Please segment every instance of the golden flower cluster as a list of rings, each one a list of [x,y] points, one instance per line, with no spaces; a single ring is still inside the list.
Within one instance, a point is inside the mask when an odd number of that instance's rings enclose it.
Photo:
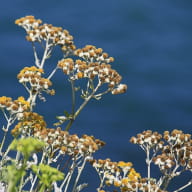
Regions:
[[[48,42],[50,46],[60,45],[63,51],[71,50],[75,50],[75,47],[73,43],[73,38],[69,33],[67,30],[63,30],[61,27],[57,27],[53,26],[50,24],[42,24],[41,26],[42,21],[38,19],[35,19],[34,16],[27,16],[16,20],[15,23],[16,24],[22,27],[26,30],[27,34],[26,38],[28,41],[35,42],[40,42],[43,40]]]
[[[178,145],[181,144],[181,145],[185,143],[191,142],[191,134],[184,134],[183,131],[175,129],[176,130],[171,131],[173,132],[166,131],[164,132],[164,136],[163,136],[165,140],[169,143],[173,145],[178,144]]]
[[[113,186],[119,188],[122,192],[125,191],[131,191],[135,192],[138,187],[140,178],[141,178],[140,174],[136,172],[134,168],[132,168],[132,163],[130,162],[126,162],[122,161],[118,162],[113,162],[109,159],[105,159],[105,160],[100,159],[98,160],[91,160],[90,162],[92,165],[96,170],[100,176],[102,182],[106,181],[105,182],[105,184],[109,186]],[[100,186],[100,190],[99,188],[98,191],[102,191]],[[101,186],[104,186],[104,184],[101,184]]]
[[[30,67],[26,67],[20,71],[21,72],[17,75],[17,79],[18,77],[20,83],[24,84],[25,87],[28,87],[28,90],[31,90],[33,94],[34,94],[38,92],[44,91],[52,95],[54,95],[54,90],[49,90],[49,88],[52,84],[52,82],[48,79],[47,79],[40,76],[44,73],[43,70],[44,69],[40,69],[34,66]]]
[[[153,158],[153,162],[157,165],[159,166],[160,170],[164,172],[164,171],[172,168],[175,164],[173,156],[168,156],[164,153],[160,155],[157,155],[157,156]]]
[[[119,179],[116,178],[113,182],[113,185],[116,187],[121,188],[119,189],[123,192],[126,191],[136,191],[139,187],[139,181],[141,177],[139,173],[136,172],[134,168],[132,168],[128,171],[130,172],[125,176]]]
[[[137,191],[147,192],[151,191],[152,192],[168,192],[165,190],[163,190],[159,188],[158,184],[157,184],[155,179],[150,179],[152,180],[148,181],[148,178],[141,178],[137,187],[138,187],[138,190]]]
[[[11,133],[14,137],[23,136],[33,136],[45,142],[53,149],[59,149],[61,153],[70,155],[74,156],[77,155],[88,156],[95,152],[103,146],[106,144],[103,141],[96,139],[92,136],[84,135],[81,137],[79,137],[75,134],[71,135],[66,131],[62,131],[59,127],[55,129],[46,128],[46,123],[43,118],[44,117],[34,112],[25,112],[24,111],[23,116],[20,120],[20,121],[14,128],[11,132]]]
[[[112,67],[108,64],[102,63],[103,64],[95,63],[89,63],[87,64],[86,62],[79,60],[73,61],[73,59],[69,58],[65,59],[63,59],[58,62],[58,67],[62,69],[65,74],[70,75],[71,73],[73,79],[89,78],[93,80],[93,79],[97,77],[102,84],[104,83],[108,83],[111,88],[120,83],[121,79],[121,76],[114,70],[110,68]]]
[[[43,116],[39,115],[38,113],[32,112],[25,112],[24,111],[23,116],[18,123],[14,128],[13,130],[12,128],[11,134],[15,137],[20,136],[18,135],[27,136],[33,136],[35,132],[39,131],[43,131],[41,130],[46,129],[46,122],[44,120]]]
[[[12,98],[4,96],[3,96],[1,97],[0,98],[0,108],[3,109],[8,109],[6,108],[10,109],[9,108],[12,104]]]
[[[185,134],[180,130],[176,130],[176,129],[171,132],[167,131],[165,131],[163,135],[159,134],[160,133],[149,131],[151,130],[145,131],[137,135],[137,137],[133,137],[129,140],[135,144],[139,144],[144,151],[149,153],[153,153],[151,155],[153,163],[159,167],[164,176],[168,176],[168,174],[171,179],[172,178],[179,175],[184,171],[188,170],[192,171],[192,142],[191,135],[189,134]]]
[[[75,52],[75,55],[84,59],[85,61],[90,62],[106,63],[110,63],[114,61],[114,58],[113,57],[109,57],[108,54],[109,53],[103,53],[103,49],[101,48],[96,48],[95,46],[91,45],[86,45],[85,47],[81,49],[77,49]]]
[[[28,111],[30,107],[30,106],[29,102],[25,100],[22,96],[17,98],[16,100],[12,100],[12,98],[4,96],[0,97],[0,109],[5,109],[11,113],[9,114],[16,114],[18,119],[22,118],[23,114],[23,112]]]
[[[110,90],[112,94],[118,94],[126,92],[128,86],[124,84],[120,84],[122,78],[116,70],[112,69],[110,64],[107,63],[113,62],[113,58],[112,57],[108,57],[108,53],[103,53],[101,48],[97,48],[94,46],[89,45],[81,49],[76,50],[75,53],[78,56],[84,59],[84,61],[79,59],[78,59],[74,61],[73,59],[69,58],[63,59],[58,62],[58,67],[62,69],[65,74],[69,75],[71,79],[75,80],[83,78],[87,78],[92,80],[97,79],[99,83],[103,84],[107,83]]]
[[[23,17],[16,20],[15,23],[16,24],[22,27],[27,31],[33,30],[33,29],[38,27],[42,22],[40,19],[35,19],[34,16],[25,16],[27,17]]]
[[[156,148],[157,150],[162,148],[164,143],[162,140],[162,135],[157,132],[153,132],[150,130],[145,131],[141,132],[143,133],[137,134],[137,137],[131,137],[130,142],[134,144],[138,144],[144,148],[144,149],[149,148]]]
[[[119,174],[120,170],[118,167],[118,163],[116,162],[112,162],[109,158],[104,160],[102,159],[95,160],[95,159],[90,161],[90,162],[92,165],[97,171],[97,172],[105,174],[103,173],[106,172],[107,172],[109,176],[109,173],[113,174],[117,172],[118,172]]]
[[[126,92],[128,86],[120,83],[122,78],[116,70],[112,69],[110,63],[114,61],[114,57],[109,57],[108,53],[104,52],[102,48],[97,48],[92,45],[87,45],[80,49],[76,49],[76,48],[73,42],[73,38],[66,29],[65,31],[60,27],[56,27],[49,24],[42,24],[41,20],[37,19],[33,16],[27,16],[16,20],[15,23],[25,29],[27,33],[27,40],[33,42],[40,42],[45,41],[46,57],[42,59],[48,58],[51,54],[52,46],[59,45],[64,53],[66,54],[64,59],[60,60],[58,63],[58,68],[61,68],[65,74],[70,75],[70,78],[74,80],[83,78],[87,78],[92,80],[97,79],[98,83],[102,84],[106,83],[108,84],[108,88],[107,92],[111,91],[112,94],[120,94]],[[82,59],[80,60],[73,61],[73,59],[69,58],[66,59],[66,56],[71,54],[77,56]],[[41,64],[39,64],[35,47],[34,48],[37,66],[43,67],[44,61],[43,59]]]
[[[36,137],[50,145],[53,149],[59,149],[61,154],[66,154],[74,156],[80,156],[78,155],[84,156],[88,156],[95,152],[102,147],[105,143],[102,141],[98,139],[96,139],[92,136],[84,135],[82,137],[78,137],[76,134],[70,135],[69,132],[65,131],[62,131],[59,127],[55,129],[51,129],[47,128],[40,131],[35,132],[34,135]]]
[[[162,154],[159,155],[153,158],[154,163],[159,166],[159,168],[163,171],[168,171],[176,166],[180,166],[184,169],[182,170],[192,170],[192,142],[191,135],[189,134],[185,134],[180,130],[176,130],[176,129],[171,132],[167,131],[164,132],[164,136],[163,137],[166,142],[166,145],[163,147]],[[180,175],[180,171],[176,173]]]
[[[160,189],[158,185],[157,185],[155,180],[152,180],[148,182],[148,179],[146,178],[141,178],[139,174],[133,169],[131,169],[129,174],[127,178],[123,178],[121,181],[121,182],[114,183],[114,186],[120,189],[121,192],[139,192],[137,191],[147,192],[151,191],[152,192],[167,192],[167,191]],[[108,191],[101,189],[103,190],[98,190],[98,192],[108,192]],[[112,190],[115,192],[117,192],[117,190]]]

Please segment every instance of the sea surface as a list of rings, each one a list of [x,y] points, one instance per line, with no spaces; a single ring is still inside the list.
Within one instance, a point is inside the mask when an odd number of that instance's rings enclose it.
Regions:
[[[87,107],[80,114],[71,130],[71,133],[94,135],[95,137],[105,141],[106,145],[102,150],[95,155],[96,158],[111,158],[112,161],[129,161],[133,162],[135,169],[143,175],[141,176],[146,176],[145,154],[139,147],[129,143],[130,137],[148,129],[162,133],[166,130],[180,129],[187,133],[192,133],[192,0],[99,0],[95,1],[89,0],[40,0],[7,0],[1,1],[0,10],[0,96],[4,95],[16,98],[22,95],[27,95],[25,89],[18,82],[16,76],[23,67],[34,65],[34,59],[31,44],[25,40],[25,31],[14,24],[15,19],[28,15],[32,15],[56,26],[60,26],[68,30],[74,37],[74,41],[77,47],[82,47],[88,44],[103,48],[108,54],[116,59],[113,66],[123,77],[122,83],[126,83],[128,87],[127,93],[122,95],[105,95],[100,101],[91,101]],[[45,117],[50,128],[56,120],[55,117],[62,114],[65,109],[70,110],[70,89],[67,85],[67,81],[63,77],[63,73],[59,73],[53,79],[56,92],[54,97],[47,96],[47,103],[40,102],[36,110]],[[89,182],[89,187],[83,192],[93,192],[98,185],[98,178],[92,169],[87,165],[87,172],[84,173],[81,182]],[[56,48],[57,53],[47,62],[48,67],[53,67],[62,56]],[[185,177],[183,175],[182,179],[175,180],[171,187],[171,191],[176,188],[175,183],[181,186]],[[192,187],[189,187],[185,192],[192,192]],[[152,176],[156,176],[156,171],[153,171]],[[192,178],[191,173],[187,179]],[[77,103],[80,104],[81,100]]]

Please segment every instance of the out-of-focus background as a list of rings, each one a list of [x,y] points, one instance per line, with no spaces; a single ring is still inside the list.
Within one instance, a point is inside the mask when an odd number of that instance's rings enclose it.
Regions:
[[[96,154],[96,158],[110,158],[114,161],[124,160],[133,162],[135,168],[145,176],[146,172],[144,154],[139,147],[129,143],[130,137],[138,133],[148,129],[159,131],[161,134],[164,130],[181,129],[187,133],[191,133],[192,125],[192,7],[192,0],[148,0],[99,0],[95,1],[89,0],[69,0],[49,0],[43,1],[35,0],[7,0],[0,3],[0,95],[10,96],[14,98],[26,94],[25,90],[17,81],[16,76],[23,67],[34,65],[34,61],[31,44],[25,40],[25,31],[14,24],[15,19],[28,15],[32,15],[43,20],[44,22],[65,28],[74,36],[74,40],[77,47],[82,47],[87,44],[91,44],[102,48],[111,56],[115,57],[115,61],[113,66],[123,77],[123,83],[128,84],[129,88],[126,94],[116,96],[109,94],[99,101],[93,101],[83,110],[71,131],[73,133],[93,135],[97,138],[104,140],[107,144],[101,151]],[[66,83],[62,77],[62,73],[58,73],[56,78],[53,79],[57,94],[52,98],[49,96],[46,103],[40,102],[37,111],[44,115],[50,128],[55,121],[55,115],[62,115],[64,109],[70,107],[70,89],[66,87]],[[94,175],[94,171],[89,166],[81,181],[89,182],[89,187],[83,191],[87,192],[94,191],[98,184],[98,178]],[[57,54],[47,63],[51,66],[54,66],[61,55]],[[175,181],[179,185],[183,184],[184,177]],[[192,186],[185,190],[185,192],[192,192]],[[171,190],[176,187],[173,183]],[[155,171],[152,176],[156,174]]]

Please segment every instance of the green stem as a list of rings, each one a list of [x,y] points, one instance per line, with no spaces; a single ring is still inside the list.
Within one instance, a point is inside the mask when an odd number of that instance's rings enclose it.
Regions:
[[[46,185],[42,184],[39,192],[44,192],[45,188],[45,186]]]
[[[73,114],[72,113],[72,117],[70,121],[67,125],[65,130],[68,131],[76,118],[82,110],[87,104],[89,101],[94,95],[98,89],[101,85],[100,81],[98,84],[91,94],[86,98],[85,98],[84,102],[80,105],[79,109]]]
[[[67,125],[65,130],[68,131],[69,131],[69,130],[72,125],[74,121],[74,119],[71,119]]]
[[[23,187],[24,180],[24,176],[22,176],[20,180],[19,192],[21,192]]]
[[[71,84],[72,98],[72,110],[71,115],[72,117],[69,122],[66,128],[66,131],[68,131],[73,123],[74,121],[75,106],[75,91],[74,80],[70,80]]]
[[[162,185],[161,185],[163,190],[166,190],[172,178],[168,175],[166,176],[165,176],[163,181]]]
[[[79,108],[75,113],[74,115],[74,119],[78,116],[81,111],[86,105],[89,101],[94,95],[98,89],[101,85],[101,83],[98,83],[97,87],[93,90],[93,91],[85,100]]]

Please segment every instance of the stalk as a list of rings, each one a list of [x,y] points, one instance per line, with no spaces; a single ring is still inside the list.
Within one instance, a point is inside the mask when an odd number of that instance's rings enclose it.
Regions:
[[[68,187],[72,176],[76,166],[76,164],[74,160],[71,166],[67,175],[66,176],[66,177],[62,183],[60,187],[61,191],[64,186],[65,184],[65,187],[64,192],[67,192]]]
[[[147,172],[148,184],[148,188],[149,192],[151,191],[150,183],[151,173],[150,174],[151,170],[151,165],[150,152],[150,148],[147,147],[146,150],[147,157],[146,158],[147,168]]]
[[[184,189],[192,184],[192,180],[190,180],[187,184],[174,191],[174,192],[178,192]]]
[[[46,40],[46,41],[44,53],[40,64],[40,68],[43,69],[43,68],[45,61],[50,53],[48,55],[49,47],[50,49],[49,43],[49,39]]]
[[[4,134],[3,139],[1,143],[0,152],[0,156],[2,153],[3,147],[5,143],[6,138],[8,130],[9,130],[9,128],[11,125],[14,121],[15,120],[10,117],[9,120],[6,115],[7,122],[7,125],[5,129],[4,130]],[[13,122],[12,121],[13,119]]]
[[[35,59],[35,63],[37,67],[40,67],[40,63],[37,55],[36,49],[34,43],[32,43],[32,46],[34,54]]]
[[[76,118],[82,110],[87,104],[94,95],[98,89],[101,85],[100,81],[98,84],[91,94],[86,98],[85,98],[84,102],[80,105],[79,109],[73,114],[72,113],[72,118],[68,124],[67,125],[65,130],[68,131]],[[72,110],[74,110],[73,107]]]
[[[34,186],[38,177],[37,178],[37,174],[36,174],[31,186],[30,191],[28,192],[32,192]],[[44,160],[45,156],[45,152],[44,151],[41,159],[41,160],[39,164],[41,164]]]
[[[86,162],[86,158],[85,158],[82,165],[78,170],[78,174],[75,181],[75,184],[74,184],[72,192],[75,192],[76,190],[77,185],[82,172],[85,166]]]

